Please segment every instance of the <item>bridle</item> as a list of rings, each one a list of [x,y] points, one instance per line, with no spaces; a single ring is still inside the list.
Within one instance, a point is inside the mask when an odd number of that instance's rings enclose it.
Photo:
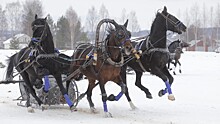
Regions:
[[[175,22],[171,19],[169,18],[170,14],[168,13],[166,16],[162,13],[157,12],[160,14],[164,17],[165,20],[166,18],[166,27],[168,30],[168,22],[170,22],[170,24],[174,26],[176,28],[181,28],[178,26],[182,24],[182,22],[178,20]]]
[[[124,46],[125,43],[129,41],[130,41],[130,36],[128,32],[124,26],[120,27],[123,28],[118,30],[116,28],[116,32],[115,39],[117,39],[117,41],[118,41],[123,38],[125,38],[125,40],[121,42],[116,42],[117,46],[121,47]],[[119,35],[119,32],[123,32],[123,35]]]
[[[32,26],[33,34],[35,33],[35,32],[38,28],[42,28],[43,26],[43,31],[40,37],[32,37],[31,40],[32,41],[37,44],[39,45],[39,44],[43,39],[43,37],[47,36],[46,31],[47,28],[46,21],[45,19],[45,24],[43,25],[34,25]]]

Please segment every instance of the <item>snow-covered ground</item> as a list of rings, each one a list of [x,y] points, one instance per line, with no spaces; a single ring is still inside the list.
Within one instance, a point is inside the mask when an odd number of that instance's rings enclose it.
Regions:
[[[48,110],[42,111],[39,109],[35,110],[35,113],[28,113],[25,107],[16,106],[18,101],[12,101],[20,96],[18,86],[18,84],[0,85],[0,124],[24,124],[28,123],[35,124],[44,124],[48,123],[55,124],[64,124],[68,123],[77,124],[97,124],[101,123],[110,124],[118,123],[125,124],[137,124],[141,123],[150,124],[220,124],[220,99],[219,95],[220,81],[220,54],[216,53],[192,52],[184,52],[180,60],[182,64],[182,74],[177,73],[174,77],[174,82],[172,86],[172,89],[176,99],[175,101],[169,101],[166,95],[160,98],[157,94],[160,89],[165,88],[165,84],[158,77],[150,75],[149,73],[145,73],[142,78],[143,85],[149,88],[153,96],[151,100],[146,98],[144,93],[134,85],[135,75],[128,75],[128,86],[130,95],[133,102],[138,109],[132,111],[124,95],[118,102],[107,102],[109,111],[113,114],[113,118],[104,118],[100,91],[99,87],[96,87],[93,92],[93,101],[98,112],[95,114],[90,112],[89,106],[86,98],[82,99],[82,100],[77,107],[78,111],[74,112],[70,112],[69,108],[65,105],[51,106]],[[116,84],[110,82],[106,84],[106,90],[108,95],[112,93],[116,95],[119,93],[120,89]],[[5,63],[6,55],[10,56],[15,51],[0,50],[0,62]],[[80,92],[84,92],[87,87],[87,80],[84,80],[77,82]],[[4,77],[6,68],[2,68],[0,71],[2,81]],[[67,53],[71,56],[71,51]]]

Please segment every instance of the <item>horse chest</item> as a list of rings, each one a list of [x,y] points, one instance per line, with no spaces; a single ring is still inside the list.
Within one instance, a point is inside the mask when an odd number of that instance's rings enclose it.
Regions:
[[[108,66],[106,66],[102,67],[99,73],[101,77],[105,77],[103,78],[110,80],[115,77],[120,75],[120,70],[122,70],[118,67],[114,67],[110,65]]]

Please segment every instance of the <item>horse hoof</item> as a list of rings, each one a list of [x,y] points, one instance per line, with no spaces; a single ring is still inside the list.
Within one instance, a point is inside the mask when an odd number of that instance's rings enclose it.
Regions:
[[[174,75],[177,75],[175,74],[177,73],[173,72]]]
[[[129,103],[132,110],[138,109],[137,108],[133,103],[131,100]]]
[[[105,113],[104,117],[107,118],[112,118],[113,117],[111,113],[109,112],[105,112]]]
[[[33,108],[31,107],[27,107],[27,111],[30,113],[34,113],[35,112]]]
[[[158,94],[159,97],[161,97],[165,94],[164,93],[163,94],[164,90],[160,90]]]
[[[168,97],[169,100],[174,101],[175,99],[174,95],[173,94],[169,94]]]
[[[112,93],[108,98],[107,96],[107,100],[111,101],[115,101],[115,97]]]
[[[150,94],[149,94],[145,96],[149,99],[153,99],[152,95]]]
[[[179,73],[182,73],[181,69],[180,71],[179,69]]]
[[[71,106],[70,108],[71,112],[77,111],[77,108],[75,106]]]
[[[42,111],[47,110],[49,106],[47,105],[42,105],[41,108]]]
[[[97,113],[97,110],[93,107],[90,108],[90,109],[92,113]]]

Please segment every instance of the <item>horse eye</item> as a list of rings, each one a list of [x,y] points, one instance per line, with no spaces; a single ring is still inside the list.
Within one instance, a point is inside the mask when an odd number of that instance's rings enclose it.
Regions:
[[[118,32],[117,36],[120,40],[121,39],[125,37],[125,34],[122,32]]]

